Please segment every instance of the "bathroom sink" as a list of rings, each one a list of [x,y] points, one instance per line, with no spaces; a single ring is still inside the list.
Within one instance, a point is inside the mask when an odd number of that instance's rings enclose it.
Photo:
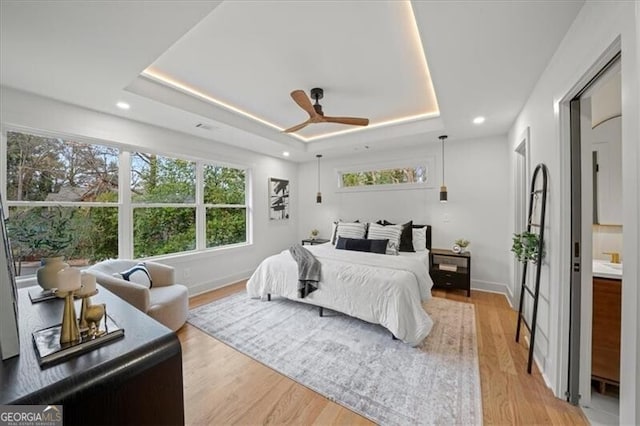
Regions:
[[[623,272],[623,263],[613,263],[606,261],[593,259],[593,275],[597,277],[616,279],[621,279]]]
[[[623,267],[622,263],[614,263],[606,262],[601,264],[603,265],[603,266],[617,270],[622,271]]]

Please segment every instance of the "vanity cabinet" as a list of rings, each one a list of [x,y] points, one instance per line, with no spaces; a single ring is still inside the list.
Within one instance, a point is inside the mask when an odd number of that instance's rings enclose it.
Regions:
[[[620,347],[621,325],[621,280],[593,277],[593,308],[592,331],[592,378],[602,384],[614,384],[619,384],[620,376]]]

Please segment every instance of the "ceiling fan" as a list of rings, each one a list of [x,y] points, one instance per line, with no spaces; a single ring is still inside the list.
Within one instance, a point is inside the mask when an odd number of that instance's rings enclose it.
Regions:
[[[311,98],[315,99],[315,104],[312,104],[310,99],[303,90],[295,90],[291,92],[291,96],[298,105],[309,114],[310,118],[304,122],[284,130],[285,133],[290,133],[295,132],[303,128],[312,123],[321,123],[325,122],[334,123],[338,123],[350,125],[367,126],[369,123],[369,119],[365,118],[347,117],[333,117],[325,116],[321,106],[318,101],[323,98],[323,88],[314,88],[310,90]]]

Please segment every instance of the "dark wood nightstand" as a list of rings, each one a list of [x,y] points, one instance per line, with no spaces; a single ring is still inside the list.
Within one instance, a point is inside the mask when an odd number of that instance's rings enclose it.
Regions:
[[[455,289],[467,290],[467,297],[470,297],[471,256],[470,252],[456,253],[450,250],[431,248],[429,257],[430,275],[434,283],[434,288]]]
[[[327,239],[316,238],[316,239],[307,238],[302,240],[301,244],[304,245],[308,244],[311,245],[323,244],[329,242],[329,240]]]

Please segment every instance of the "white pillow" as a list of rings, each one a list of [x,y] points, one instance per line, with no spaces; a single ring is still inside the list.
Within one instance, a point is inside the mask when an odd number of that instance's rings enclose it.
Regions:
[[[339,222],[340,221],[335,221],[333,222],[332,223],[331,235],[330,239],[331,245],[332,243],[334,246],[337,241],[336,233],[337,231],[337,225]]]
[[[357,238],[361,239],[365,237],[367,228],[366,223],[354,222],[338,222],[336,232],[336,236],[335,240],[337,241],[338,237],[347,238]]]
[[[121,278],[127,281],[142,285],[148,288],[152,288],[152,281],[149,273],[144,262],[140,262],[131,268],[127,270],[120,273],[115,273],[114,276]]]
[[[414,228],[412,230],[413,245],[415,252],[422,251],[426,251],[426,232],[427,228],[426,227]]]
[[[386,254],[391,255],[398,255],[401,234],[402,232],[402,225],[389,225],[385,226],[374,223],[370,223],[367,239],[388,239]]]

